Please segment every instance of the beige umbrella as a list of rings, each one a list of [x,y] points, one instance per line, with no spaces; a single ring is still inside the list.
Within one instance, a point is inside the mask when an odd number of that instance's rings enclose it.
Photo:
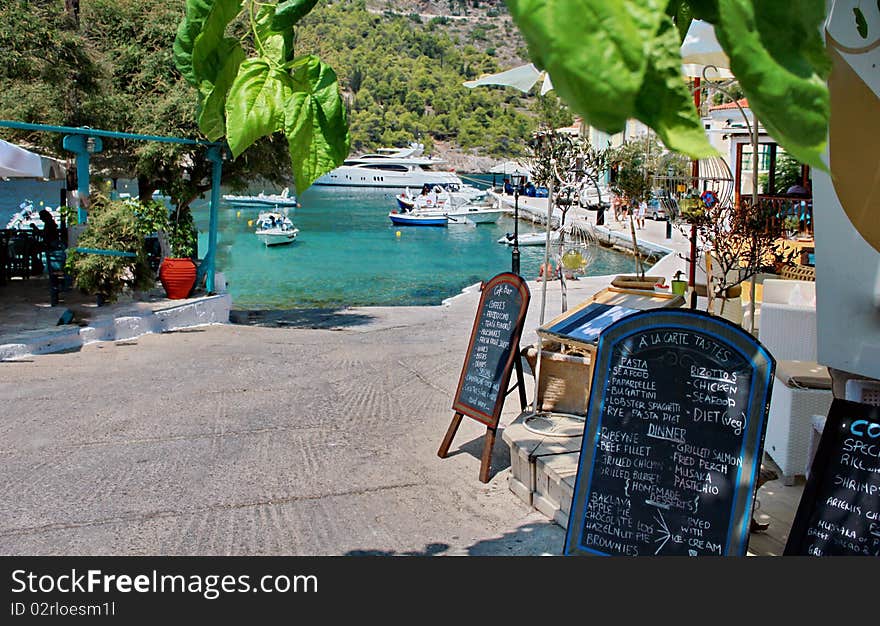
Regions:
[[[65,168],[59,160],[37,154],[4,140],[0,139],[0,177],[5,178],[63,178],[65,174]]]
[[[494,85],[501,86],[510,86],[527,93],[540,80],[544,80],[540,92],[542,96],[554,88],[547,72],[539,70],[532,63],[502,72],[482,76],[475,80],[463,82],[463,85],[469,88]]]

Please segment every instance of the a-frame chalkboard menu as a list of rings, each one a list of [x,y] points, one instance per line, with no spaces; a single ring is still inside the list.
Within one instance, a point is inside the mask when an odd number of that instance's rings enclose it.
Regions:
[[[522,408],[526,404],[521,362],[519,358],[519,342],[530,298],[528,286],[522,278],[512,273],[501,273],[484,284],[452,408],[456,412],[437,455],[445,458],[463,416],[466,415],[485,424],[487,428],[479,477],[482,482],[488,482],[492,448],[494,444],[495,434],[505,398],[511,390],[507,388],[513,367],[517,368],[519,395]]]
[[[880,408],[835,398],[830,409],[791,530],[784,555],[839,556],[880,556]]]
[[[776,361],[752,336],[726,320],[696,311],[657,309],[632,314],[608,326],[600,333],[577,477],[566,537],[565,555],[745,555],[746,549]]]

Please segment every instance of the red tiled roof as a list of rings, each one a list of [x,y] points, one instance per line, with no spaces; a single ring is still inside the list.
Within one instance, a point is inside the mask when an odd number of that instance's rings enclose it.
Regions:
[[[724,104],[710,107],[708,111],[735,109],[737,108],[737,103],[729,102]],[[748,102],[747,98],[743,98],[738,101],[739,105],[744,108],[748,108]]]

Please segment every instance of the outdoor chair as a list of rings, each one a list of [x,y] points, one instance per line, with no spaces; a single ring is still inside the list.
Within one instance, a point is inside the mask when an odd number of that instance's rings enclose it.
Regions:
[[[815,299],[816,297],[815,282],[774,279],[766,279],[763,284],[763,295],[760,314],[759,340],[776,360],[817,361],[817,328]]]
[[[765,439],[764,450],[780,468],[784,485],[793,485],[797,475],[805,475],[811,458],[813,425],[814,416],[827,414],[833,399],[830,376],[826,367],[810,362],[780,359],[777,363]]]
[[[25,232],[19,233],[10,238],[7,246],[8,254],[8,259],[7,263],[8,271],[10,277],[21,277],[27,279],[35,272],[36,242],[30,234]]]

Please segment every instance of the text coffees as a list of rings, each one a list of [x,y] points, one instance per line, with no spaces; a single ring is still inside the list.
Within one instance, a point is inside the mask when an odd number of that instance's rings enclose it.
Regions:
[[[588,414],[566,541],[566,554],[649,555],[745,555],[756,478],[759,468],[774,360],[751,336],[724,320],[696,312],[676,310],[655,310],[631,315],[605,329],[599,339]]]
[[[519,344],[519,339],[530,296],[527,285],[520,277],[510,273],[504,273],[495,277],[484,286],[453,406],[454,410],[492,426],[497,425],[511,373],[511,369]]]

